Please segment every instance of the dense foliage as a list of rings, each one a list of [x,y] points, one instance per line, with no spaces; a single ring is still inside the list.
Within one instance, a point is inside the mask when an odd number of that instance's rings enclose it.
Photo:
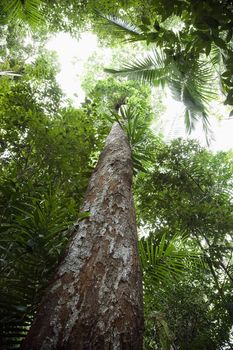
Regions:
[[[71,106],[61,107],[62,93],[55,80],[56,70],[53,63],[45,53],[41,53],[34,62],[23,66],[23,76],[19,78],[2,77],[0,82],[1,98],[1,172],[0,176],[1,198],[1,338],[5,345],[20,342],[17,334],[22,335],[41,297],[41,293],[57,263],[68,237],[67,229],[79,217],[78,212],[87,184],[88,179],[93,168],[92,159],[103,142],[102,136],[97,118],[92,117],[92,122],[89,115],[85,110],[77,110]]]
[[[163,107],[158,99],[152,100],[151,87],[142,81],[162,85],[166,82],[179,100],[184,102],[187,110],[186,121],[191,128],[198,112],[207,121],[206,102],[217,96],[212,94],[213,80],[220,82],[215,87],[215,93],[225,95],[225,103],[233,106],[232,57],[232,22],[233,6],[231,1],[170,1],[160,0],[143,2],[139,0],[121,1],[97,1],[0,0],[0,29],[1,35],[0,60],[0,157],[1,161],[0,182],[0,255],[0,338],[3,349],[17,348],[28,329],[49,280],[61,257],[69,238],[70,228],[83,217],[79,212],[89,178],[113,121],[119,122],[127,134],[131,146],[134,169],[134,190],[139,232],[139,247],[144,280],[145,321],[145,349],[217,350],[232,349],[233,300],[232,296],[233,276],[232,253],[233,247],[232,184],[233,152],[213,154],[192,141],[175,140],[168,146],[149,129]],[[47,36],[54,31],[63,30],[79,33],[90,26],[106,44],[119,46],[122,40],[141,41],[142,45],[134,46],[134,51],[145,50],[145,44],[154,46],[153,56],[129,62],[121,73],[141,80],[127,80],[123,77],[113,78],[105,75],[95,78],[91,67],[82,81],[88,95],[80,108],[75,108],[64,96],[56,81],[58,66],[55,55],[43,48]],[[127,53],[118,48],[112,62],[112,73],[123,67],[115,67],[117,61],[126,60]]]
[[[217,349],[227,344],[232,325],[232,307],[233,303],[232,294],[232,230],[233,226],[232,207],[232,154],[221,152],[215,155],[202,148],[195,142],[185,142],[181,140],[175,140],[169,145],[157,145],[155,161],[153,168],[150,172],[137,177],[136,198],[139,219],[142,225],[146,224],[150,234],[150,238],[156,246],[161,238],[165,233],[168,243],[175,234],[186,238],[186,247],[200,252],[203,258],[203,264],[188,264],[188,273],[180,279],[175,276],[158,287],[150,278],[145,290],[146,310],[148,318],[148,331],[157,332],[153,337],[162,337],[162,349],[170,349],[170,345],[174,343],[178,348],[185,349]],[[153,349],[154,344],[149,336],[148,343],[148,349]]]

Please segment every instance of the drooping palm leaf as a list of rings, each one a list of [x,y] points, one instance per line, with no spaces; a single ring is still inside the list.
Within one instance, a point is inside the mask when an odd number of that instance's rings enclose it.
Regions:
[[[195,127],[195,123],[199,120],[201,120],[203,125],[203,130],[205,131],[207,144],[209,143],[209,139],[210,133],[208,117],[208,108],[209,102],[217,97],[216,93],[217,89],[214,79],[214,73],[210,64],[200,61],[188,63],[183,69],[182,74],[179,65],[177,65],[177,73],[173,75],[173,76],[169,83],[169,87],[174,98],[178,101],[184,103],[185,109],[185,122],[186,128],[189,134]]]

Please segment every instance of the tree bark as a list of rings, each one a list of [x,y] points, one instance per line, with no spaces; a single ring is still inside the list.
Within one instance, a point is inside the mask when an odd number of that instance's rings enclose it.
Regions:
[[[129,350],[142,350],[143,336],[143,316],[142,283],[137,246],[137,239],[135,213],[132,194],[132,168],[131,151],[126,137],[120,126],[115,122],[106,141],[105,147],[89,183],[82,210],[90,212],[90,217],[86,218],[78,223],[64,258],[58,268],[54,278],[43,299],[34,322],[22,346],[22,350],[47,350],[51,349],[74,350]]]

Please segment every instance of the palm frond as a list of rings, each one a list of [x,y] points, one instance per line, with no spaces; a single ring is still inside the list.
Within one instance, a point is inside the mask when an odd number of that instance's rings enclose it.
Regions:
[[[28,0],[24,1],[18,0],[12,0],[4,1],[4,0],[0,2],[3,13],[6,15],[7,20],[12,21],[22,21],[27,23],[32,27],[36,26],[43,21],[43,16],[41,12],[40,11],[40,7],[42,3],[42,0]]]
[[[186,108],[185,121],[187,122],[186,127],[189,132],[194,128],[195,122],[200,118],[203,122],[203,128],[207,133],[208,129],[208,122],[207,118],[208,104],[211,100],[215,99],[217,95],[217,87],[215,81],[216,76],[213,67],[210,63],[199,60],[195,61],[182,57],[176,60],[166,54],[161,50],[155,49],[145,57],[133,60],[132,62],[126,64],[120,69],[105,69],[106,72],[116,75],[126,76],[130,79],[135,79],[143,82],[147,82],[152,85],[158,85],[164,87],[167,85],[171,90],[173,97],[178,101],[184,103]]]
[[[185,110],[185,116],[184,114],[185,120],[185,124],[187,132],[190,133],[194,128],[195,123],[198,119],[198,117],[188,109]]]
[[[161,238],[160,242],[156,244],[151,238],[142,238],[139,242],[139,250],[140,258],[145,277],[162,282],[168,280],[171,276],[176,277],[186,272],[188,268],[190,262],[192,263],[200,261],[200,254],[186,248],[186,238],[176,235],[168,241],[165,234]]]
[[[104,15],[97,11],[95,11],[99,17],[100,17],[105,20],[105,25],[109,26],[110,30],[114,32],[117,36],[117,34],[122,34],[130,36],[127,40],[128,41],[132,41],[130,42],[143,40],[145,39],[142,31],[136,26],[132,24],[127,22],[120,18],[112,15]]]
[[[13,345],[18,348],[21,341],[28,329],[38,305],[43,291],[47,284],[49,276],[56,266],[62,250],[67,239],[64,233],[71,222],[67,220],[67,209],[60,202],[56,194],[47,194],[41,198],[31,197],[25,197],[25,202],[11,208],[14,212],[11,222],[3,222],[0,232],[0,250],[1,254],[0,265],[0,287],[1,291],[0,300],[0,331],[1,345],[6,349],[10,349]]]
[[[17,73],[16,73],[12,71],[0,71],[0,76],[18,76],[18,77],[22,75]]]
[[[221,50],[216,44],[212,43],[210,54],[210,59],[212,64],[218,68],[219,68],[219,65],[221,69],[221,66],[223,63],[222,55]]]
[[[160,85],[163,87],[168,83],[174,98],[179,101],[184,103],[186,110],[185,117],[186,127],[189,132],[194,128],[195,123],[198,119],[202,119],[203,123],[203,129],[208,132],[207,109],[208,102],[216,97],[213,91],[213,70],[210,64],[202,61],[193,62],[190,58],[186,57],[182,53],[173,58],[155,48],[148,56],[134,60],[130,63],[125,64],[121,69],[105,69],[105,71],[112,74],[126,76],[130,78],[150,83],[152,85]],[[114,30],[126,33],[130,36],[132,41],[139,40],[146,40],[147,34],[142,32],[135,26],[126,22],[119,18],[111,16],[102,16],[111,26]]]
[[[116,75],[128,76],[130,80],[131,79],[139,80],[143,82],[147,82],[152,85],[159,85],[163,87],[168,83],[170,74],[169,63],[162,51],[160,51],[157,49],[153,49],[153,51],[145,57],[141,58],[135,60],[130,63],[125,64],[121,69],[112,69],[106,68],[104,72],[110,73]]]
[[[206,134],[206,137],[208,137],[209,127],[208,116],[208,106],[209,102],[217,97],[216,91],[217,89],[214,79],[214,73],[211,67],[207,62],[197,61],[187,66],[181,73],[178,65],[177,69],[173,71],[173,75],[169,82],[169,86],[173,96],[178,102],[183,102],[186,108],[185,113],[185,120],[186,128],[189,134],[193,130],[197,121],[201,120],[203,124],[203,128]]]

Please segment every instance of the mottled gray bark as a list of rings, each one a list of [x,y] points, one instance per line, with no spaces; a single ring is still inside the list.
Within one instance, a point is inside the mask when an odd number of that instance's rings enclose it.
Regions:
[[[124,349],[141,350],[143,338],[143,320],[142,285],[137,246],[137,238],[134,206],[131,188],[132,184],[132,165],[130,148],[126,137],[120,126],[115,123],[106,141],[106,145],[89,183],[82,211],[89,211],[92,215],[80,222],[67,250],[65,257],[61,263],[51,284],[40,306],[35,320],[23,345],[23,350],[47,350],[51,349],[82,350],[116,350]]]

